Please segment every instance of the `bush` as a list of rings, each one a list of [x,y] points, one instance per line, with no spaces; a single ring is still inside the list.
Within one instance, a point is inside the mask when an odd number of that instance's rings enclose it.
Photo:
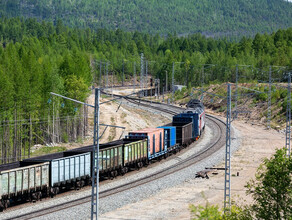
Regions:
[[[67,133],[65,132],[63,132],[62,137],[64,143],[68,143],[69,141],[69,137]]]
[[[261,93],[257,94],[257,100],[263,101],[267,101],[268,97],[268,94],[264,93]]]
[[[248,194],[251,194],[254,200],[252,205],[241,207],[234,205],[231,208],[230,212],[223,213],[218,206],[210,206],[208,202],[206,203],[205,207],[201,206],[196,207],[192,205],[190,206],[191,212],[195,215],[195,219],[212,219],[216,220],[227,219],[243,219],[241,220],[250,219],[265,219],[269,220],[280,219],[292,220],[292,158],[286,156],[286,148],[276,151],[275,155],[269,159],[265,159],[262,165],[258,169],[255,180],[249,181],[246,186],[248,190]]]
[[[280,97],[283,99],[287,97],[287,93],[288,93],[287,89],[280,89]]]
[[[249,220],[253,219],[248,209],[242,208],[238,206],[233,205],[231,208],[230,212],[228,212],[224,213],[224,209],[220,210],[218,206],[210,205],[207,201],[205,207],[199,205],[199,206],[190,205],[191,212],[194,214],[194,220],[222,220],[226,219],[233,220]]]
[[[252,195],[255,201],[255,203],[251,206],[251,210],[255,218],[260,219],[292,219],[292,159],[286,157],[286,149],[280,149],[282,150],[277,150],[276,154],[270,159],[265,159],[263,164],[259,168],[256,175],[256,179],[249,181],[246,187],[248,188],[248,193]]]

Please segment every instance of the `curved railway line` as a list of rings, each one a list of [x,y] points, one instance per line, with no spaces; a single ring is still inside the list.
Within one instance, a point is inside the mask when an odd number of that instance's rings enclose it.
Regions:
[[[125,184],[106,190],[99,192],[100,199],[108,197],[131,189],[159,179],[171,174],[173,174],[186,168],[197,163],[210,156],[220,149],[224,145],[225,141],[225,131],[224,133],[225,124],[224,122],[210,115],[206,115],[209,123],[213,123],[213,127],[216,127],[217,134],[212,137],[211,143],[208,147],[203,149],[195,154],[181,161],[178,161],[174,166],[166,168],[154,173],[135,180],[129,183]],[[91,200],[91,196],[87,196],[80,198],[60,204],[39,210],[5,219],[31,219],[48,215],[49,214],[60,211],[90,202]],[[154,109],[173,115],[178,113],[182,108],[165,104],[154,102],[150,105],[150,101],[137,99],[135,98],[126,97],[125,99],[129,102],[146,107]],[[114,95],[117,97],[121,97],[120,95]]]

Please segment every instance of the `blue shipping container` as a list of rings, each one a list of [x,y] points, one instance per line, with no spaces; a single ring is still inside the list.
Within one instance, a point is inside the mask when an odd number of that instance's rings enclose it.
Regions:
[[[174,124],[179,123],[188,123],[192,122],[193,124],[193,128],[192,135],[194,139],[199,136],[200,136],[199,125],[199,114],[197,113],[183,113],[173,116],[173,122]]]
[[[168,147],[173,147],[176,143],[176,127],[170,126],[162,126],[157,128],[163,128],[164,130],[164,134],[165,142],[164,140],[165,145],[165,149],[170,148]]]

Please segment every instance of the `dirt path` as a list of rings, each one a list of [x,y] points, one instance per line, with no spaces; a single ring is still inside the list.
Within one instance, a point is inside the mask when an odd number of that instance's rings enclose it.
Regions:
[[[191,219],[189,204],[201,205],[205,205],[207,200],[212,204],[217,204],[223,207],[224,189],[224,171],[219,171],[218,175],[211,175],[209,179],[193,179],[178,186],[164,190],[152,197],[136,203],[128,205],[109,213],[103,214],[102,219]],[[254,177],[257,168],[263,159],[272,155],[277,147],[283,147],[285,143],[285,136],[273,130],[268,131],[263,127],[248,124],[244,122],[236,121],[232,124],[241,134],[241,145],[238,151],[234,153],[231,159],[231,167],[232,176],[231,181],[232,199],[239,203],[247,203],[251,202],[251,198],[246,196],[244,186],[248,180]],[[216,166],[219,167],[224,167],[224,162]],[[236,176],[237,172],[239,172],[239,176]]]

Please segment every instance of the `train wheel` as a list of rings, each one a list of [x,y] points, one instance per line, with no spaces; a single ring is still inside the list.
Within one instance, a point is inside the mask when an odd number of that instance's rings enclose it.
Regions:
[[[0,200],[0,212],[3,212],[4,210],[4,205],[2,200]]]
[[[10,203],[10,202],[11,201],[7,200],[2,201],[4,202],[3,206],[4,204],[4,208],[3,209],[5,210],[9,207]]]
[[[3,210],[6,210],[8,207],[8,205],[6,201],[4,201],[3,208]]]
[[[37,200],[40,201],[42,200],[42,194],[43,193],[39,192],[37,194]]]

